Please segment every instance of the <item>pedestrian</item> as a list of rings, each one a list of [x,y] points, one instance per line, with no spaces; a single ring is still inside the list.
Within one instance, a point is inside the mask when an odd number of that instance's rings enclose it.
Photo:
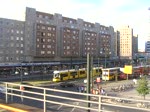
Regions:
[[[105,95],[105,90],[103,89],[101,89],[101,94],[104,95]]]
[[[81,86],[78,86],[78,91],[81,92]]]
[[[99,89],[97,89],[95,93],[97,96],[99,93]]]
[[[87,92],[87,88],[85,86],[84,88],[84,92],[86,93]]]
[[[83,94],[84,90],[84,86],[81,86],[81,91]]]
[[[137,84],[137,80],[135,79],[133,79],[134,84]]]

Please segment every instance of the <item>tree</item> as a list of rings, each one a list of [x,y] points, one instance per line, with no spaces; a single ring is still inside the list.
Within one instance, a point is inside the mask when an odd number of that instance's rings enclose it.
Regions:
[[[149,92],[148,82],[146,78],[146,76],[142,76],[141,79],[138,80],[138,85],[136,89],[138,93],[142,96],[143,96],[143,97],[145,101],[145,96],[150,93]]]

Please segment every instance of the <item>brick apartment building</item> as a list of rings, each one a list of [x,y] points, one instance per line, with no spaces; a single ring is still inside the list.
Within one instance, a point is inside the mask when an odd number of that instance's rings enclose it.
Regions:
[[[76,60],[81,60],[82,58],[86,58],[87,53],[90,53],[94,58],[105,57],[103,56],[112,57],[116,57],[119,55],[118,46],[117,48],[118,37],[115,35],[114,28],[111,26],[108,27],[100,24],[101,23],[93,23],[87,22],[80,18],[76,19],[68,18],[69,17],[64,17],[60,14],[51,14],[43,12],[37,11],[33,8],[28,8],[27,6],[26,10],[26,14],[25,21],[20,21],[0,18],[0,62],[20,62],[24,61],[31,62],[54,61],[69,60],[71,59]]]

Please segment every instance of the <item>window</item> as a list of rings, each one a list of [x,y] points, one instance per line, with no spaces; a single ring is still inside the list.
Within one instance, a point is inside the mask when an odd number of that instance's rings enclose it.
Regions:
[[[11,40],[15,39],[13,38],[15,37],[11,36]]]
[[[23,44],[21,44],[21,47],[23,47]]]
[[[19,44],[17,42],[16,47],[19,47]]]
[[[0,51],[0,54],[3,54],[3,51]]]
[[[23,50],[21,50],[20,53],[23,54]]]
[[[48,27],[48,30],[51,30],[51,27]]]
[[[49,19],[49,17],[47,16],[44,17],[47,19]]]
[[[11,42],[10,47],[14,47],[14,43],[12,43]]]
[[[19,40],[19,37],[16,37],[16,40]]]
[[[45,30],[45,26],[42,26],[42,30]]]
[[[20,51],[16,50],[16,54],[20,53],[18,52]]]
[[[45,51],[41,51],[41,54],[45,54]]]
[[[41,43],[44,43],[45,41],[45,39],[41,38]]]
[[[16,33],[19,34],[19,30],[17,30]]]
[[[51,54],[51,51],[47,51],[47,54]]]
[[[51,33],[46,34],[49,36],[51,36]]]
[[[47,45],[47,48],[51,48],[51,45]]]
[[[40,33],[42,34],[40,35],[45,36],[45,33],[43,32]]]
[[[0,61],[2,61],[2,57],[0,57]]]
[[[20,31],[21,34],[23,34],[23,31]]]
[[[20,40],[23,41],[23,37],[20,37]]]
[[[42,18],[44,16],[40,15],[39,14],[39,18]]]
[[[70,46],[67,46],[67,49],[70,49]]]
[[[42,23],[44,22],[40,20],[40,23]]]
[[[19,57],[16,57],[17,62],[19,59]]]

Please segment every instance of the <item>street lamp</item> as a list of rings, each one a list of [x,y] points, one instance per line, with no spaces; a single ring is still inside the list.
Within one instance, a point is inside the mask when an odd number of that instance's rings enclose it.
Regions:
[[[106,64],[107,64],[106,56],[111,54],[111,52],[108,53],[108,55],[104,49],[100,51],[100,54],[106,53],[104,55],[105,60],[104,63],[105,63],[104,68],[108,67],[107,66]]]
[[[23,81],[23,68],[21,67],[17,67],[16,70],[15,74],[19,74],[20,72],[20,78],[22,84]],[[26,72],[24,72],[24,75],[28,75],[28,73]]]
[[[107,67],[106,63],[107,65],[106,56],[106,51],[105,54],[105,68]],[[110,52],[107,54],[110,55],[112,53]]]

